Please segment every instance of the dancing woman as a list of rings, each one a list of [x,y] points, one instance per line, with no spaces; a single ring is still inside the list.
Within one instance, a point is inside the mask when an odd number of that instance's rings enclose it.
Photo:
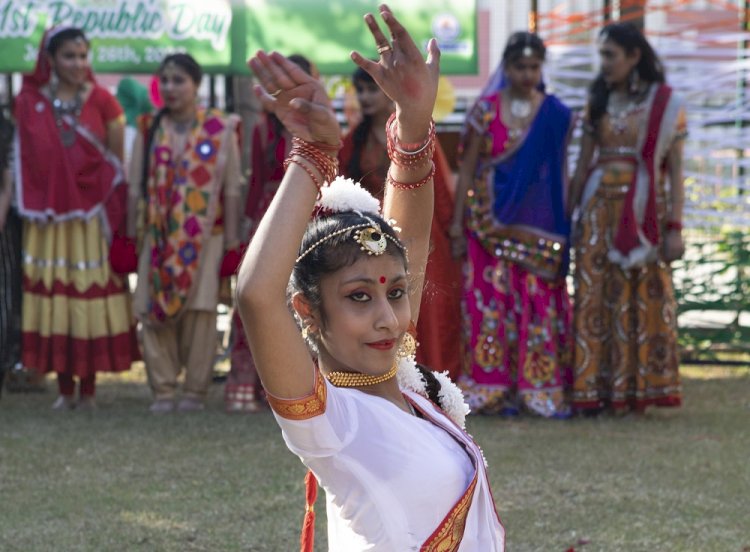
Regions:
[[[431,39],[427,62],[385,4],[379,10],[394,39],[389,43],[370,13],[365,18],[381,53],[377,63],[353,52],[352,60],[369,72],[397,107],[386,131],[392,159],[381,217],[377,200],[350,181],[340,179],[327,187],[337,173],[338,125],[322,86],[280,55],[260,52],[249,63],[262,85],[257,91],[267,109],[273,110],[295,137],[285,177],[251,244],[238,274],[238,303],[257,367],[287,445],[303,460],[326,491],[330,549],[335,550],[503,550],[504,532],[495,511],[480,450],[460,426],[465,412],[460,393],[446,377],[419,370],[409,356],[397,359],[397,349],[418,317],[433,205],[432,192],[434,127],[429,121],[437,90],[439,50]],[[307,513],[302,549],[310,550],[311,511]]]

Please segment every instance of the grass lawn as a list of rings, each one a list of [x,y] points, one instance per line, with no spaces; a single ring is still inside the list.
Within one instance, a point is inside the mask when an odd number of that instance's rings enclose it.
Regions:
[[[153,416],[146,412],[150,399],[141,367],[126,375],[100,377],[97,411],[57,413],[48,409],[55,397],[52,379],[45,394],[4,394],[0,402],[0,551],[297,551],[304,503],[302,481],[305,471],[298,459],[287,451],[271,414],[229,415],[222,412],[221,385],[213,385],[208,412]],[[603,551],[750,552],[750,372],[746,369],[690,368],[684,370],[684,407],[676,410],[651,410],[641,418],[577,419],[563,422],[532,419],[470,418],[469,429],[486,453],[497,507],[507,529],[508,551],[593,552]],[[326,550],[323,496],[318,501],[317,550]]]

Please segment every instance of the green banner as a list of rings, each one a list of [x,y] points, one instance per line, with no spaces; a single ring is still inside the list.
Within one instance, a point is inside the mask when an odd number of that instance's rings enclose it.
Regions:
[[[232,6],[229,0],[71,0],[0,0],[0,44],[3,54],[0,60],[0,72],[27,72],[33,69],[39,45],[45,28],[57,25],[68,25],[82,28],[92,43],[91,61],[95,72],[152,72],[166,54],[179,51],[188,51],[209,71],[225,71],[231,64],[231,38]]]
[[[366,56],[377,58],[377,53],[372,36],[363,21],[363,15],[368,12],[376,14],[380,0],[245,0],[245,17],[247,48],[245,57],[249,57],[258,49],[279,51],[285,54],[300,53],[312,60],[324,75],[349,74],[356,68],[348,55],[354,49]],[[476,19],[476,0],[393,0],[387,3],[399,19],[409,30],[416,43],[425,52],[427,41],[434,36],[438,41],[441,51],[441,73],[446,74],[477,74]],[[388,30],[376,15],[383,31],[388,37]]]
[[[367,0],[0,0],[0,73],[32,71],[45,28],[63,24],[82,28],[92,42],[91,59],[94,72],[149,73],[154,71],[163,57],[171,52],[184,51],[191,53],[208,73],[248,74],[246,61],[257,49],[276,50],[286,54],[301,53],[315,63],[323,75],[348,74],[355,68],[348,55],[352,49],[369,56],[377,56],[371,36],[361,17],[368,11],[377,12],[378,2]],[[437,38],[442,51],[441,65],[443,74],[475,74],[477,70],[476,37],[476,0],[394,0],[389,4],[423,50],[432,35]]]

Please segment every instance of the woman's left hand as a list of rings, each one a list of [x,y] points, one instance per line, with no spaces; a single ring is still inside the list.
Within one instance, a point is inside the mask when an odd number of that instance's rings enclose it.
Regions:
[[[260,51],[247,62],[260,83],[254,90],[266,110],[276,115],[290,133],[294,136],[310,142],[321,142],[336,145],[340,143],[340,129],[329,99],[321,82],[309,75],[296,64],[277,52],[268,53]]]
[[[685,245],[680,231],[672,230],[667,232],[664,243],[663,254],[663,260],[668,263],[681,258],[685,252]]]
[[[415,134],[399,137],[405,142],[417,142],[424,139],[431,117],[437,93],[440,53],[435,38],[430,40],[427,47],[428,53],[426,61],[408,31],[400,24],[387,5],[381,4],[378,12],[390,31],[390,41],[380,29],[373,14],[366,14],[365,21],[373,37],[379,53],[379,62],[371,61],[355,51],[351,55],[353,61],[368,73],[388,97],[395,103],[399,124],[400,133]]]

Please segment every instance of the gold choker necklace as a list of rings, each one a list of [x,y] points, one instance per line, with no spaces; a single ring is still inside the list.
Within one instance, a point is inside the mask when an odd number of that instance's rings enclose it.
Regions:
[[[375,385],[387,381],[395,376],[398,368],[395,362],[389,371],[380,375],[373,375],[358,373],[334,371],[329,373],[325,376],[334,386],[341,387],[358,387]]]

